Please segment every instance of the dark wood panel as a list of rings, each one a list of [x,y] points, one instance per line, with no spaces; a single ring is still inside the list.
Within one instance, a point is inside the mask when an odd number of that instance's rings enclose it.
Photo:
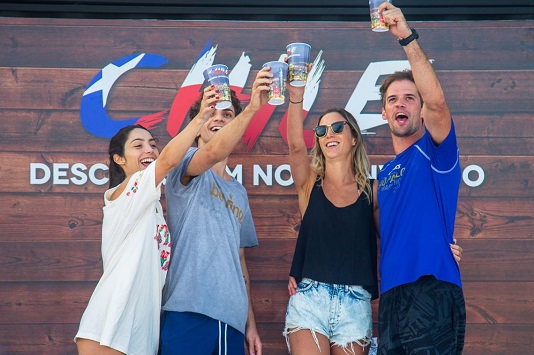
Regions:
[[[33,283],[25,285],[9,283],[0,287],[2,322],[10,326],[0,326],[1,348],[11,354],[26,348],[25,352],[62,353],[63,349],[72,349],[72,338],[76,332],[79,319],[94,285],[93,283]],[[534,283],[488,283],[466,282],[464,286],[469,323],[466,340],[466,354],[490,354],[506,345],[508,348],[530,350],[533,346],[529,337],[522,332],[534,330],[532,310],[524,305],[533,302]],[[286,281],[274,282],[253,282],[251,286],[255,311],[259,330],[266,350],[283,351],[285,344],[282,336],[283,322],[287,300]],[[373,305],[376,320],[376,300]],[[483,348],[489,352],[484,353]]]
[[[534,280],[534,242],[530,239],[501,240],[497,239],[490,241],[471,239],[458,239],[464,250],[461,265],[462,278],[464,282],[471,281],[529,281]],[[257,280],[286,280],[290,267],[296,239],[286,240],[270,240],[266,239],[260,241],[259,247],[247,250],[247,258],[251,275]]]
[[[457,210],[455,228],[455,235],[458,239],[471,238],[534,238],[534,201],[531,199],[507,199],[504,201],[501,199],[487,199],[462,197],[464,198],[460,198]]]
[[[102,273],[102,267],[100,242],[94,241],[84,241],[28,242],[2,242],[0,244],[0,264],[3,271],[0,275],[0,281],[20,282],[33,281],[97,281]]]
[[[497,355],[506,354],[521,355],[534,353],[534,343],[532,339],[532,334],[534,334],[534,325],[514,324],[509,325],[493,324],[468,324],[466,334],[465,345],[463,354],[468,355]],[[267,349],[264,346],[264,353],[271,355],[286,355],[288,354],[284,339],[281,334],[283,329],[283,324],[275,323],[263,323],[259,325],[260,335]]]
[[[3,217],[0,223],[3,234],[2,241],[20,241],[20,229],[21,223],[25,225],[25,241],[59,241],[66,240],[101,241],[102,196],[99,192],[94,194],[73,194],[69,195],[43,194],[2,194],[2,203],[0,207],[0,213]],[[534,201],[530,199],[508,199],[504,209],[502,199],[485,198],[481,199],[464,197],[459,200],[455,230],[455,236],[460,240],[472,238],[489,239],[519,239],[532,238],[534,234]],[[300,222],[300,214],[295,193],[286,196],[282,195],[276,198],[260,195],[250,195],[250,203],[256,229],[260,239],[276,239],[297,238]]]
[[[24,225],[24,240],[43,241],[60,240],[101,240],[103,194],[73,194],[72,196],[41,194],[34,194],[2,194],[0,208],[2,236],[1,241],[21,241],[21,225]]]
[[[0,104],[0,140],[3,144],[0,174],[3,184],[0,208],[0,300],[0,353],[19,354],[37,353],[64,354],[76,352],[72,339],[85,305],[102,271],[100,253],[101,202],[106,185],[29,185],[29,163],[105,163],[108,140],[93,137],[82,128],[79,116],[80,100],[87,84],[106,64],[132,53],[148,52],[164,55],[169,62],[161,68],[131,71],[117,82],[108,98],[108,112],[115,120],[163,111],[164,120],[153,130],[164,145],[169,139],[166,129],[167,113],[195,58],[210,38],[217,47],[216,61],[233,65],[244,50],[251,59],[252,69],[243,92],[250,93],[253,77],[263,62],[277,58],[289,41],[305,41],[313,45],[312,56],[322,48],[326,66],[319,94],[305,124],[310,129],[321,111],[333,106],[344,107],[370,62],[406,59],[392,35],[371,33],[367,23],[318,23],[109,21],[28,19],[1,18],[0,27],[2,100]],[[532,122],[534,86],[532,21],[518,22],[478,22],[474,32],[472,22],[416,23],[421,41],[443,84],[456,123],[462,168],[474,163],[484,169],[486,179],[479,188],[461,184],[455,235],[464,249],[461,265],[468,315],[466,354],[534,353],[533,335],[534,255],[534,196],[529,179],[534,165],[534,126]],[[293,186],[253,184],[253,164],[264,170],[270,163],[274,169],[288,163],[287,148],[278,128],[287,106],[277,107],[251,152],[239,145],[229,165],[243,164],[243,175],[261,245],[246,252],[252,281],[252,294],[265,354],[287,354],[282,333],[287,298],[287,277],[300,220]],[[393,156],[388,127],[378,126],[365,139],[373,164],[382,164]],[[373,100],[363,109],[367,113],[379,113],[379,103]]]
[[[511,282],[489,282],[464,282],[463,287],[466,303],[467,317],[469,324],[508,324],[529,323],[534,325],[534,307],[524,306],[530,304],[534,301],[534,282],[523,282],[519,283]]]
[[[108,140],[90,135],[81,125],[79,112],[74,110],[6,110],[0,110],[0,138],[7,149],[30,152],[38,152],[42,150],[72,152],[83,140],[83,151],[103,152],[107,151]],[[514,156],[529,155],[534,149],[534,126],[531,114],[507,112],[484,113],[479,114],[460,114],[454,116],[459,147],[462,155],[507,155]],[[285,111],[282,107],[272,115],[257,142],[249,152],[245,146],[236,148],[236,152],[255,154],[264,154],[287,155],[287,145],[280,133],[280,124]],[[384,125],[368,130],[373,133],[363,136],[370,155],[389,155],[393,153],[389,129]],[[171,138],[166,130],[167,114],[165,114],[165,120],[152,129],[152,134],[160,139],[159,146],[163,147]],[[114,111],[111,116],[117,119],[135,117],[155,113],[147,111]],[[310,112],[305,123],[306,129],[313,129],[321,112],[314,109]]]
[[[520,323],[534,325],[534,308],[524,306],[534,302],[534,282],[474,282],[466,281],[463,286],[466,303],[467,318],[470,324],[516,324]],[[271,322],[284,323],[285,313],[289,297],[287,293],[287,278],[282,281],[260,282],[252,282],[251,287],[254,308],[257,321],[262,323]],[[373,301],[373,320],[377,323],[378,301]]]
[[[251,53],[260,65],[273,58],[274,54],[284,50],[287,43],[301,41],[312,44],[314,50],[324,49],[331,61],[330,69],[347,68],[345,52],[351,58],[350,65],[362,69],[372,62],[388,59],[393,60],[406,58],[391,35],[377,35],[370,31],[368,22],[321,22],[321,27],[313,22],[210,22],[190,21],[186,22],[130,21],[101,21],[50,19],[45,21],[32,19],[2,19],[3,43],[6,50],[0,53],[0,62],[9,67],[86,67],[105,65],[113,58],[119,58],[127,54],[138,52],[152,52],[161,54],[168,58],[170,67],[183,68],[189,67],[207,41],[213,38],[214,43],[219,45],[219,61],[231,63],[244,51]],[[477,31],[473,31],[471,23],[451,22],[431,22],[415,24],[421,36],[420,41],[432,58],[443,58],[438,62],[439,68],[495,69],[497,64],[512,69],[529,69],[534,54],[528,50],[532,43],[529,30],[532,26],[530,21],[495,22],[477,22]],[[261,46],[256,45],[261,38]]]
[[[1,316],[1,324],[45,324],[49,323],[62,324],[74,323],[78,324],[97,283],[96,281],[86,282],[46,282],[39,281],[33,282],[20,283],[16,282],[0,283],[0,294],[2,301],[0,305]],[[70,335],[74,337],[76,330]]]
[[[94,281],[100,278],[102,270],[99,241],[25,242],[17,242],[0,242],[0,265],[3,271],[0,275],[0,281]],[[464,281],[534,281],[534,239],[495,239],[490,242],[476,239],[460,239],[459,241],[464,249],[463,258],[461,263],[462,277]],[[261,239],[258,247],[247,250],[248,266],[253,279],[265,281],[272,280],[286,280],[294,250],[295,238],[289,239]]]
[[[469,355],[488,355],[511,354],[530,354],[534,353],[534,343],[532,337],[534,333],[534,328],[532,325],[518,324],[505,325],[483,324],[468,324],[466,332],[466,343],[464,349],[464,354]]]
[[[13,355],[40,354],[69,355],[77,352],[73,338],[78,328],[78,324],[54,324],[18,324],[0,327],[0,348],[3,353]],[[534,345],[532,339],[534,325],[514,324],[468,324],[464,354],[471,355],[530,354],[534,352]],[[263,353],[270,355],[287,355],[287,349],[285,341],[282,335],[283,323],[259,323],[258,328],[263,344]]]
[[[530,84],[534,79],[534,70],[478,70],[468,71],[462,68],[451,70],[437,69],[453,115],[514,112],[522,113],[534,111],[534,102],[530,99],[534,94],[534,88]],[[0,78],[2,82],[4,99],[0,104],[0,108],[9,109],[67,109],[78,110],[83,92],[92,78],[98,73],[99,69],[77,69],[7,68],[0,68]],[[115,84],[108,98],[107,108],[113,118],[113,111],[135,110],[157,112],[170,109],[173,99],[189,71],[189,67],[179,70],[157,69],[152,70],[140,69],[131,71]],[[326,61],[326,69],[321,80],[321,86],[314,110],[323,111],[332,106],[343,106],[347,103],[363,73],[364,67],[357,71],[349,67],[342,70],[332,70]],[[252,69],[243,93],[250,93],[253,80],[263,62],[251,61]],[[379,113],[379,104],[377,100],[368,110]]]
[[[38,354],[47,355],[68,355],[77,354],[77,350],[76,345],[73,340],[78,328],[78,324],[69,323],[61,324],[54,323],[42,324],[35,324],[30,323],[26,324],[12,324],[6,325],[2,324],[0,327],[0,351],[2,354],[17,355]]]
[[[2,316],[0,324],[23,324],[27,323],[42,324],[51,323],[66,324],[79,322],[97,282],[38,282],[16,283],[2,282],[0,290],[1,301],[0,308]],[[470,324],[517,324],[521,323],[534,325],[534,308],[524,306],[534,302],[534,281],[524,282],[487,282],[465,281],[464,286],[464,294],[466,302],[467,317]],[[252,274],[251,290],[252,300],[257,323],[284,323],[285,313],[289,297],[287,291],[287,278],[279,281],[255,281]],[[373,320],[377,322],[378,302],[373,300]]]
[[[21,224],[25,226],[25,241],[55,241],[70,240],[95,241],[100,242],[101,236],[103,196],[101,193],[88,194],[84,193],[67,195],[57,194],[34,194],[1,194],[2,203],[0,206],[2,241],[20,241],[20,232]],[[256,229],[260,238],[284,238],[296,235],[301,220],[295,194],[286,196],[280,196],[275,199],[260,195],[256,196],[252,195],[249,199]],[[161,203],[165,206],[164,196]]]

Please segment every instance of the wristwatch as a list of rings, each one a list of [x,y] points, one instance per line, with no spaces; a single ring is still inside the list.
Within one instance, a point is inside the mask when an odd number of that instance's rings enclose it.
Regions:
[[[411,28],[412,33],[407,37],[402,39],[399,39],[398,41],[401,46],[405,46],[412,42],[414,40],[419,38],[419,36],[415,29],[413,28]]]

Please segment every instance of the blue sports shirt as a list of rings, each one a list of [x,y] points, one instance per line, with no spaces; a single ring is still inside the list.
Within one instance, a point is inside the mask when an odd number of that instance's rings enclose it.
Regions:
[[[415,281],[423,275],[434,275],[437,279],[455,284],[462,288],[459,268],[448,245],[453,242],[453,235],[461,174],[459,160],[459,154],[453,122],[451,130],[446,139],[437,147],[427,130],[418,141],[384,165],[378,176],[378,201],[380,209],[380,242],[381,254],[380,258],[381,294],[397,286]]]

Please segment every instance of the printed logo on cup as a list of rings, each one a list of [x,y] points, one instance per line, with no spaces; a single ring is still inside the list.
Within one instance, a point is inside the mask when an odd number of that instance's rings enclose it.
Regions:
[[[263,63],[263,67],[270,67],[270,71],[274,76],[268,92],[268,103],[272,105],[282,105],[285,101],[285,93],[286,89],[285,84],[288,71],[288,64],[284,62],[276,61],[272,61],[264,64]]]
[[[230,85],[229,87],[228,66],[221,64],[216,64],[209,67],[204,70],[203,75],[210,85],[214,85],[218,91],[219,100],[215,106],[216,109],[224,109],[228,108],[232,105],[231,100]]]
[[[288,61],[288,65],[289,81],[291,86],[301,87],[306,85],[307,80],[308,66],[311,47],[309,44],[303,43],[291,43],[286,46],[287,55]]]

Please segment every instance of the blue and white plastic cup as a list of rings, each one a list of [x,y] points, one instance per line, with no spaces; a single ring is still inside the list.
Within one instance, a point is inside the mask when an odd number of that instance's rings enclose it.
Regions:
[[[228,73],[228,66],[221,64],[215,64],[205,69],[203,73],[204,77],[210,85],[214,85],[219,91],[219,99],[215,107],[215,108],[220,110],[228,108],[232,105],[231,98]]]
[[[288,72],[288,64],[284,62],[278,61],[271,61],[264,64],[263,63],[263,67],[270,67],[270,72],[274,74],[268,93],[269,104],[274,105],[280,105],[284,104],[285,100],[286,84],[286,80]]]
[[[301,87],[306,85],[308,72],[308,67],[311,48],[310,44],[304,43],[291,43],[286,46],[287,53],[289,81],[290,85],[297,87]]]

